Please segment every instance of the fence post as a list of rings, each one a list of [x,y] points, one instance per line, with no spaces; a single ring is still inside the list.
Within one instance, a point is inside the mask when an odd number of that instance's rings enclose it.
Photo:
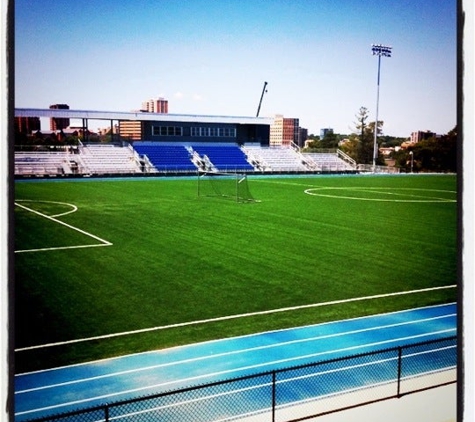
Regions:
[[[272,371],[272,422],[275,422],[276,401],[276,373],[275,371],[276,370]]]
[[[401,395],[400,393],[401,389],[401,385],[402,365],[402,348],[400,345],[398,348],[398,363],[397,382],[397,396],[399,399]]]
[[[104,414],[105,422],[109,422],[109,405],[106,404],[104,408]]]

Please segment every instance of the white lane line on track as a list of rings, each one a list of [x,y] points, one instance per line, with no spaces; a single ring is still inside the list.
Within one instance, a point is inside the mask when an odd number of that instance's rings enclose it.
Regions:
[[[351,335],[372,331],[398,327],[406,325],[422,323],[457,316],[454,313],[433,317],[420,319],[366,328],[338,333],[300,339],[249,348],[232,350],[232,351],[203,356],[171,362],[116,372],[80,379],[42,386],[23,390],[15,391],[15,394],[22,394],[42,390],[60,387],[103,379],[118,376],[173,366],[178,365],[185,364],[227,356],[274,348],[284,347],[301,343],[310,342]]]
[[[19,352],[66,345],[84,342],[100,340],[129,335],[139,334],[149,332],[182,327],[209,323],[256,316],[314,308],[368,300],[405,295],[421,293],[446,289],[456,288],[458,285],[448,285],[407,291],[397,292],[361,297],[323,302],[312,304],[255,312],[239,314],[180,323],[163,326],[159,326],[130,331],[108,334],[92,337],[62,341],[58,342],[24,347],[15,349],[15,352]]]
[[[201,379],[225,375],[234,372],[260,368],[260,367],[285,363],[297,360],[306,359],[333,353],[339,353],[369,347],[380,346],[386,344],[402,341],[411,340],[438,334],[445,334],[456,331],[457,328],[449,329],[394,339],[375,342],[366,344],[362,344],[335,350],[314,353],[296,357],[281,359],[274,361],[262,363],[210,373],[178,380],[170,381],[158,384],[131,389],[78,400],[62,403],[41,408],[32,409],[15,413],[16,416],[60,408],[63,407],[81,404],[97,400],[107,399],[116,396],[135,393],[156,388],[163,388],[178,383],[190,383]]]

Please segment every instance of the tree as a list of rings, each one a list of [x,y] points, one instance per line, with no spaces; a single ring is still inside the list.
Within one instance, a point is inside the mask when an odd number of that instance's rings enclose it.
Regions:
[[[378,138],[378,142],[380,143],[380,146],[387,147],[394,147],[399,146],[404,142],[408,141],[409,139],[410,138],[396,137],[388,135],[383,135]]]
[[[351,157],[356,160],[357,158],[357,150],[359,146],[359,137],[356,133],[352,133],[347,137],[347,141],[342,145],[341,145],[340,149],[345,153]]]
[[[341,148],[344,152],[354,159],[358,164],[370,164],[373,162],[374,140],[374,134],[375,122],[367,122],[370,113],[366,107],[360,107],[358,114],[355,116],[357,120],[354,124],[355,125],[354,132],[350,134],[349,139]],[[378,133],[378,136],[382,134],[383,121],[378,121],[377,129]],[[384,158],[378,155],[376,163],[378,165],[385,165]],[[378,138],[378,149],[380,145],[380,141]]]
[[[435,136],[421,141],[406,149],[400,151],[394,155],[397,165],[409,172],[411,163],[410,154],[412,151],[413,167],[414,172],[457,172],[457,126],[445,135],[439,137]]]
[[[356,115],[357,121],[355,124],[355,133],[359,134],[358,143],[356,147],[356,157],[353,158],[359,163],[364,164],[369,164],[372,160],[373,152],[373,148],[372,143],[371,134],[368,128],[367,120],[369,116],[369,110],[365,107],[360,107],[358,114]]]
[[[320,138],[317,136],[312,135],[312,136],[308,138],[307,143],[307,145],[306,149],[308,150],[312,150],[320,148]]]
[[[420,169],[424,171],[447,172],[447,171],[456,172],[457,168],[457,130],[455,128],[447,134],[440,137],[431,137],[416,144],[413,150],[415,163],[416,161],[419,165]]]
[[[333,131],[334,130],[329,130],[325,135],[323,139],[320,142],[320,148],[329,149],[333,149],[338,147],[339,140],[337,136]]]
[[[319,135],[311,134],[309,135],[308,135],[307,139],[313,141],[318,141],[320,140],[320,136]]]

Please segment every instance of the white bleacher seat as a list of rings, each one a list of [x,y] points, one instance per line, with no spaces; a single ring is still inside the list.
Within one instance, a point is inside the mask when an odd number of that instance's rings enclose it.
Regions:
[[[311,159],[316,165],[316,169],[323,171],[331,171],[335,172],[348,171],[354,170],[354,168],[348,163],[342,159],[335,153],[304,153],[303,155]]]
[[[310,169],[302,162],[302,158],[300,154],[291,148],[285,147],[268,147],[246,146],[242,148],[248,155],[253,157],[259,161],[264,171],[287,172],[298,172],[307,171]]]
[[[66,151],[53,152],[45,151],[15,151],[15,175],[48,176],[56,176],[70,173],[71,169],[69,165],[69,160],[70,154]]]
[[[106,144],[100,144],[96,145],[88,144],[81,149],[81,159],[88,173],[93,174],[141,173],[140,165],[132,149],[129,148]]]

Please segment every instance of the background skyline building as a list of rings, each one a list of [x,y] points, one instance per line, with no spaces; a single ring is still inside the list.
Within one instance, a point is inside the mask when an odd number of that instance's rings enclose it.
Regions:
[[[161,97],[160,97],[156,99],[152,99],[142,102],[142,104],[141,111],[155,113],[168,113],[168,100],[165,99]]]
[[[326,135],[330,133],[333,133],[333,128],[323,128],[321,129],[320,130],[320,139],[326,138],[325,137]]]
[[[437,134],[429,130],[425,130],[427,131],[416,131],[411,133],[410,140],[411,143],[417,143],[423,140],[438,136],[437,135]]]
[[[274,121],[270,126],[270,146],[289,146],[293,143],[298,144],[299,142],[299,118],[286,118],[282,115],[275,115]]]

